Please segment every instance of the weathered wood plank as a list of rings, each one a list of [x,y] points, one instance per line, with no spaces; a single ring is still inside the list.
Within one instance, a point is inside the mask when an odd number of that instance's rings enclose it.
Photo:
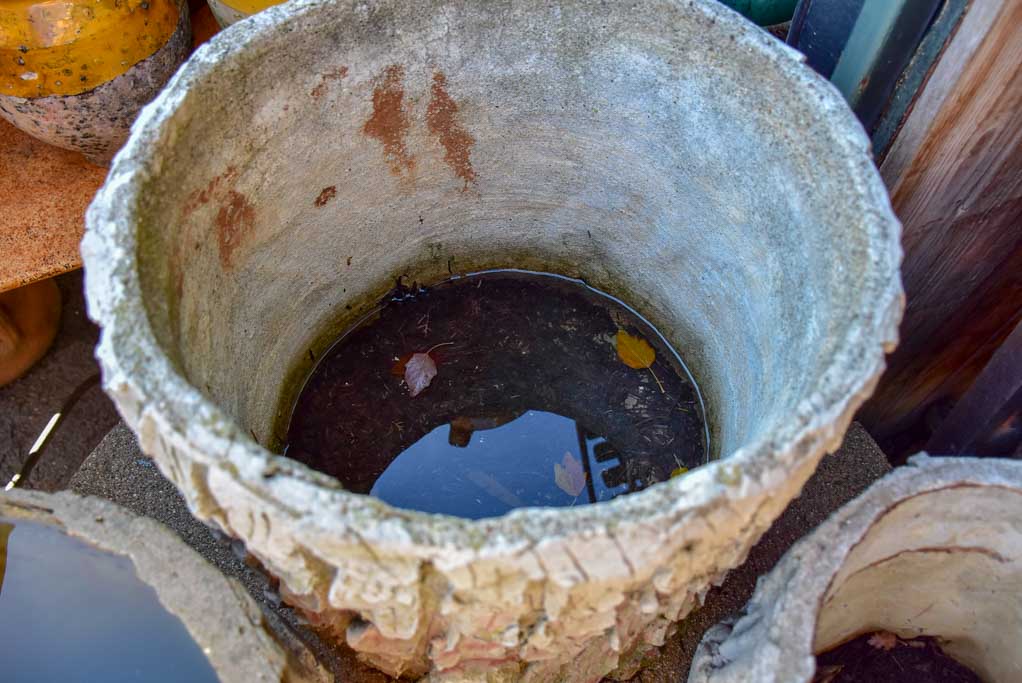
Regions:
[[[913,447],[927,436],[919,424],[928,407],[938,400],[958,397],[964,392],[1003,339],[1022,316],[1022,44],[1022,3],[1012,0],[975,0],[923,89],[881,169],[891,192],[893,206],[904,224],[905,259],[903,273],[908,300],[899,349],[889,358],[889,370],[873,398],[859,416],[889,452]]]

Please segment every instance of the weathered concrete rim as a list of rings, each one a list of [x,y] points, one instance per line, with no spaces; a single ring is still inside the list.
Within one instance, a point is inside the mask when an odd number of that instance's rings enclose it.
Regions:
[[[262,612],[240,583],[224,576],[169,529],[152,519],[136,516],[109,501],[93,497],[83,497],[67,491],[50,494],[37,491],[14,490],[0,494],[0,515],[16,520],[20,519],[48,525],[101,550],[130,559],[139,579],[154,589],[162,606],[182,621],[189,634],[203,652],[219,679],[226,683],[245,683],[251,681],[295,682],[328,680],[325,672],[304,670],[305,665],[294,664],[264,626]],[[173,572],[166,564],[168,554],[174,555]],[[217,608],[214,619],[208,614],[212,604]]]
[[[833,362],[787,424],[686,476],[598,506],[560,510],[522,509],[500,518],[472,521],[399,510],[374,499],[344,491],[337,481],[262,448],[223,412],[184,379],[160,347],[144,311],[139,275],[135,267],[136,229],[131,220],[147,182],[160,172],[161,158],[155,151],[169,143],[174,112],[188,99],[190,88],[206,79],[210,70],[231,69],[240,47],[257,45],[275,31],[314,10],[330,6],[349,12],[356,3],[344,0],[297,0],[264,11],[226,29],[194,54],[155,101],[143,110],[87,215],[87,231],[83,244],[90,316],[104,328],[97,353],[103,366],[105,387],[136,398],[136,416],[124,415],[133,427],[145,415],[205,458],[207,467],[227,469],[254,494],[286,516],[295,512],[286,504],[315,498],[320,514],[301,519],[302,528],[312,533],[330,528],[319,520],[334,512],[358,521],[367,542],[405,548],[426,560],[441,558],[446,550],[471,548],[481,556],[505,553],[510,546],[530,547],[536,540],[607,531],[608,511],[617,523],[646,524],[652,515],[674,519],[723,497],[737,501],[752,494],[752,482],[780,481],[837,446],[856,409],[870,395],[884,367],[884,353],[895,346],[904,298],[898,270],[900,262],[900,226],[890,207],[885,188],[871,160],[869,140],[837,91],[826,81],[805,67],[796,53],[759,29],[754,31],[736,12],[704,0],[673,3],[735,36],[734,49],[752,50],[776,67],[817,106],[820,118],[829,121],[847,164],[848,182],[862,210],[862,230],[877,261],[870,279],[862,283],[858,305],[859,326],[851,325],[839,345]],[[729,472],[742,473],[737,485]]]

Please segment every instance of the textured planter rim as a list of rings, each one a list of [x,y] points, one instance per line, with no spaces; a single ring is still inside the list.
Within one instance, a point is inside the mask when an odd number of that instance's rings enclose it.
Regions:
[[[886,475],[792,547],[770,572],[759,579],[755,593],[741,613],[707,630],[697,649],[688,678],[689,683],[728,683],[747,680],[796,682],[812,681],[816,667],[816,650],[832,648],[834,643],[817,644],[819,618],[837,578],[843,579],[839,588],[874,565],[868,564],[852,572],[846,568],[851,556],[892,511],[918,497],[965,488],[1005,489],[1022,495],[1022,463],[1005,459],[957,457],[931,457],[924,453],[909,458],[908,464]],[[929,550],[910,534],[904,546],[892,555],[880,538],[885,561],[913,551]],[[963,552],[972,548],[985,555],[994,551],[962,541]],[[995,555],[1003,563],[1011,560]]]
[[[89,208],[82,252],[86,271],[89,314],[104,330],[96,353],[104,367],[104,386],[110,390],[122,384],[138,397],[137,415],[158,403],[163,414],[173,416],[169,429],[202,451],[217,443],[228,456],[211,463],[232,466],[256,489],[282,502],[304,499],[309,489],[284,483],[282,477],[266,478],[267,472],[287,474],[295,481],[333,489],[323,503],[326,508],[382,522],[366,531],[385,543],[396,540],[387,519],[400,518],[415,541],[446,555],[454,548],[474,548],[482,555],[489,543],[530,545],[536,540],[606,529],[605,517],[593,510],[611,508],[618,521],[644,522],[652,511],[664,512],[665,507],[696,508],[721,494],[740,499],[744,485],[732,483],[738,467],[744,482],[794,471],[799,465],[837,447],[855,411],[871,393],[884,367],[884,354],[895,347],[904,298],[896,261],[886,264],[875,283],[864,283],[862,291],[877,297],[861,297],[862,327],[850,329],[827,374],[842,380],[813,387],[788,424],[686,475],[643,491],[594,506],[565,509],[522,508],[502,517],[474,521],[402,510],[372,498],[344,491],[336,480],[263,448],[181,376],[162,350],[140,305],[143,296],[134,262],[135,228],[121,210],[137,203],[147,180],[160,170],[150,151],[166,142],[169,118],[204,72],[239,47],[258,40],[284,19],[331,2],[324,0],[294,0],[285,6],[273,6],[223,31],[196,52],[134,123],[129,141],[116,156],[106,182]],[[701,0],[693,6],[718,22],[734,28],[744,46],[781,65],[819,97],[820,107],[838,127],[857,132],[846,137],[848,157],[860,161],[848,170],[861,189],[860,201],[868,196],[878,205],[890,208],[886,190],[870,158],[870,142],[836,90],[803,67],[804,58],[769,35],[747,35],[741,16],[721,6]],[[879,251],[900,256],[900,225],[892,211],[873,216],[863,202],[865,231]]]

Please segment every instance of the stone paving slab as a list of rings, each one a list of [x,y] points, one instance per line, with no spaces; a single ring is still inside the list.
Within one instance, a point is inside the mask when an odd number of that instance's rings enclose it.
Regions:
[[[0,121],[0,217],[0,292],[80,267],[79,243],[84,231],[84,212],[106,175],[106,169],[88,163],[80,154],[50,146],[27,135],[5,121]]]

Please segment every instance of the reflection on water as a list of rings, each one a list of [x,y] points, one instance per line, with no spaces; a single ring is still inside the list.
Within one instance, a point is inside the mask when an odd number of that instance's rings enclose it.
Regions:
[[[13,525],[8,523],[0,522],[0,597],[3,593],[4,578],[6,573],[7,553],[8,539],[13,529]]]
[[[154,590],[139,580],[129,559],[97,550],[46,525],[23,521],[7,522],[0,520],[0,680],[22,683],[49,683],[77,681],[103,683],[139,682],[152,683],[215,683],[218,679],[204,655],[180,621],[161,606]]]
[[[604,439],[587,434],[572,419],[549,412],[530,410],[518,416],[512,415],[501,418],[456,418],[449,424],[436,428],[398,455],[378,478],[370,493],[394,506],[477,519],[502,515],[518,506],[566,506],[603,501],[642,485],[640,481],[628,483],[623,477],[618,455]],[[559,487],[555,478],[555,465],[563,461],[566,452],[580,462],[586,475],[586,486],[576,497]]]
[[[454,278],[427,289],[398,285],[382,306],[352,325],[318,361],[310,350],[307,358],[316,364],[295,402],[287,430],[286,455],[336,479],[350,492],[375,495],[398,507],[471,518],[494,517],[521,506],[582,506],[640,490],[706,463],[709,444],[699,392],[680,355],[651,324],[621,302],[576,280],[540,273],[495,271]],[[620,347],[622,336],[643,352],[638,361]]]

